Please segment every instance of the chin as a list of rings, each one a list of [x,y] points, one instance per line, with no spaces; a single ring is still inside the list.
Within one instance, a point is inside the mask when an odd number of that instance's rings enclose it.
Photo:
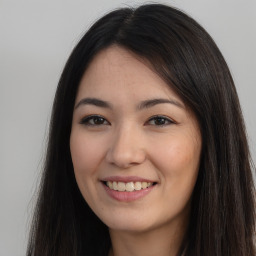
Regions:
[[[141,225],[141,223],[115,223],[114,225],[108,226],[110,230],[121,231],[119,232],[135,233],[139,233],[146,232],[152,229],[150,226],[151,225]]]
[[[116,216],[113,214],[108,218],[101,218],[103,221],[109,228],[111,230],[126,232],[145,232],[150,230],[158,226],[156,222],[149,217],[134,215],[136,216],[129,214],[121,214],[121,213]]]

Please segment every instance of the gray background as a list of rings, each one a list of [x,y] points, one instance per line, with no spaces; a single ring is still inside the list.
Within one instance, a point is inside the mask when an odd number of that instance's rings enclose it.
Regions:
[[[54,93],[61,71],[68,56],[78,40],[87,29],[95,20],[106,12],[114,8],[129,5],[137,5],[146,1],[104,0],[85,1],[77,0],[0,0],[0,146],[0,256],[18,256],[25,255],[26,242],[37,186],[43,160],[51,107]],[[215,40],[227,61],[233,75],[239,95],[246,122],[253,159],[256,160],[256,106],[255,102],[256,88],[256,0],[174,0],[172,1],[159,1],[181,8],[202,24]]]

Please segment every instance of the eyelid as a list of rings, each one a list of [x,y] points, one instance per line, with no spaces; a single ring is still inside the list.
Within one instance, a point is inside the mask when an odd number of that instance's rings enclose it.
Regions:
[[[169,124],[156,125],[156,124],[153,126],[157,126],[161,127],[174,124],[177,124],[174,120],[167,116],[163,115],[156,115],[151,117],[147,120],[146,125],[151,125],[147,123],[149,123],[149,122],[155,119],[160,118],[164,119],[169,122],[167,123]]]
[[[79,125],[80,124],[88,126],[96,126],[111,125],[109,121],[101,115],[93,114],[84,117],[79,121]],[[163,115],[155,115],[153,116],[152,116],[146,121],[145,125],[149,125],[161,127],[171,125],[176,123],[174,120],[167,116]],[[161,124],[150,124],[150,122],[159,119],[163,119],[168,122],[167,123]],[[99,118],[103,119],[103,123],[95,124],[88,123],[95,118]],[[106,121],[107,123],[107,124],[105,123]]]
[[[79,124],[90,126],[99,126],[106,125],[110,125],[110,123],[107,119],[100,115],[94,114],[90,115],[89,115],[82,118],[79,122]],[[106,120],[107,124],[91,124],[88,122],[94,118],[100,118],[104,119],[104,123]]]

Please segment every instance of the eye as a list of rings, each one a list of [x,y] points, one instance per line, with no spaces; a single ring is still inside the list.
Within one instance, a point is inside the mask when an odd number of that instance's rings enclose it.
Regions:
[[[101,116],[97,115],[91,115],[86,117],[85,117],[80,121],[80,125],[81,124],[89,126],[97,126],[106,125],[110,125],[110,124],[106,119]]]
[[[152,117],[148,120],[146,124],[149,125],[162,126],[171,125],[169,124],[174,124],[175,122],[169,118],[165,116],[161,116],[157,115],[157,116]]]

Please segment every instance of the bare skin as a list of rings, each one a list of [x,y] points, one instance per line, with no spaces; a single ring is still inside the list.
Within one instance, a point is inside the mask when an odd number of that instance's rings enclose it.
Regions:
[[[184,236],[187,229],[188,222],[178,223],[173,223],[173,228],[168,230],[164,227],[161,229],[151,230],[148,232],[141,233],[139,234],[130,232],[130,233],[125,232],[111,231],[110,229],[110,234],[112,243],[112,247],[109,253],[109,256],[141,256],[139,255],[148,256],[153,256],[157,255],[162,256],[176,256],[178,252],[182,242]]]
[[[112,246],[109,256],[176,256],[186,232],[190,213],[190,204],[191,198],[197,178],[201,152],[201,135],[196,118],[186,106],[181,99],[152,69],[148,63],[137,56],[118,46],[111,46],[96,55],[87,69],[80,83],[74,110],[70,143],[70,147],[76,180],[83,197],[94,212],[109,228]],[[142,187],[144,181],[148,187]]]

